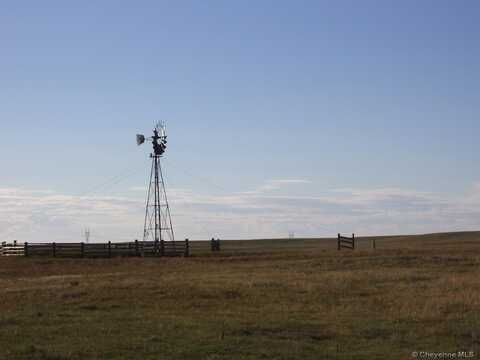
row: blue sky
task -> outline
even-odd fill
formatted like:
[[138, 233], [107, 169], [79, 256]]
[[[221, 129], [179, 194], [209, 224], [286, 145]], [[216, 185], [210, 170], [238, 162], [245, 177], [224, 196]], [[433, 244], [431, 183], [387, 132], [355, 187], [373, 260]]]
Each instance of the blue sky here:
[[165, 162], [173, 219], [178, 237], [202, 237], [245, 238], [287, 235], [290, 230], [301, 236], [325, 236], [343, 232], [365, 234], [406, 233], [478, 229], [480, 216], [480, 170], [478, 164], [480, 121], [480, 49], [478, 45], [480, 5], [477, 1], [422, 1], [108, 1], [67, 3], [63, 1], [0, 1], [0, 162], [0, 238], [25, 241], [78, 240], [85, 225], [92, 229], [92, 240], [123, 240], [141, 236], [149, 148], [134, 146], [135, 133], [150, 131], [155, 120], [166, 120], [170, 140]]

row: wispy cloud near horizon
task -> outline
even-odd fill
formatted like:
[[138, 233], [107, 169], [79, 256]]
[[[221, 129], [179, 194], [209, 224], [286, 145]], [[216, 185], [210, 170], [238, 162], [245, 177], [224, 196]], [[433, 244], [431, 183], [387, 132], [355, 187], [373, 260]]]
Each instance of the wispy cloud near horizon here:
[[[169, 189], [174, 226], [178, 238], [209, 238], [213, 236], [227, 238], [285, 237], [292, 230], [299, 236], [331, 236], [339, 232], [353, 232], [364, 235], [419, 233], [478, 229], [480, 216], [480, 185], [476, 184], [462, 196], [451, 198], [432, 193], [396, 188], [364, 189], [334, 189], [319, 196], [295, 196], [290, 194], [287, 186], [293, 185], [312, 184], [309, 180], [293, 179], [267, 181], [254, 191], [219, 195], [197, 194], [188, 189]], [[81, 229], [86, 226], [92, 228], [92, 241], [123, 241], [138, 238], [142, 232], [144, 209], [144, 194], [136, 196], [76, 196], [59, 194], [51, 190], [35, 190], [8, 188], [0, 188], [0, 235], [2, 241], [14, 240], [34, 242], [47, 241], [80, 241]], [[266, 185], [275, 185], [272, 189]]]

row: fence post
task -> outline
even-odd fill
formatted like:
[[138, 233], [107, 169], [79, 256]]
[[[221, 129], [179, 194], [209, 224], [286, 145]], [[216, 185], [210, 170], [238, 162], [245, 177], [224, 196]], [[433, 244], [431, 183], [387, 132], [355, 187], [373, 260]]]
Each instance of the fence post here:
[[[141, 241], [141, 243], [139, 240], [138, 244], [139, 248], [139, 256], [141, 257], [145, 257], [145, 241]], [[148, 247], [147, 248], [148, 250]]]
[[211, 240], [211, 250], [212, 252], [215, 251], [215, 240], [213, 237]]
[[217, 238], [216, 243], [216, 250], [219, 251], [220, 251], [220, 239]]
[[189, 256], [189, 240], [187, 237], [185, 240], [185, 251], [184, 256], [187, 257]]
[[111, 258], [111, 241], [108, 241], [108, 257]]
[[160, 241], [160, 256], [164, 256], [165, 252], [164, 241], [162, 238]]
[[371, 242], [372, 249], [376, 249], [375, 239], [372, 239]]
[[154, 254], [155, 256], [159, 256], [159, 242], [157, 238], [154, 242]]
[[56, 244], [54, 241], [52, 244], [52, 249], [53, 257], [56, 257]]
[[355, 234], [352, 234], [352, 250], [356, 249], [355, 248]]
[[340, 250], [340, 233], [338, 233], [337, 242], [337, 250]]
[[135, 243], [135, 256], [139, 256], [139, 250], [138, 241], [136, 238]]
[[24, 256], [27, 257], [28, 255], [28, 242], [25, 242], [24, 245]]
[[81, 242], [81, 256], [83, 259], [84, 255], [84, 242]]

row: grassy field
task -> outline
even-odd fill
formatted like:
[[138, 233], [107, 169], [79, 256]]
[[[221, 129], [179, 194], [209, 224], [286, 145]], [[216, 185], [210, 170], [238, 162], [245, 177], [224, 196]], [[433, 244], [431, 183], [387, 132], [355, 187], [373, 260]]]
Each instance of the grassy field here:
[[416, 236], [377, 237], [375, 250], [370, 249], [370, 239], [358, 239], [358, 250], [337, 252], [335, 239], [308, 239], [223, 242], [220, 255], [183, 258], [54, 259], [50, 258], [0, 258], [0, 359], [399, 359], [410, 359], [414, 351], [444, 352], [474, 351], [479, 359], [480, 340], [480, 233], [450, 233]]

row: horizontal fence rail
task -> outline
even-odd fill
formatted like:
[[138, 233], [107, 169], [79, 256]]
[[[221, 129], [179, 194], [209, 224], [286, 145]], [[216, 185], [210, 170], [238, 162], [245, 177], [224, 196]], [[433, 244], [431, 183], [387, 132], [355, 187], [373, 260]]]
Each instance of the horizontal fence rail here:
[[349, 237], [341, 236], [341, 234], [338, 234], [337, 243], [337, 250], [341, 250], [343, 248], [354, 250], [355, 248], [355, 234], [352, 234], [352, 237]]
[[25, 243], [21, 245], [16, 242], [12, 244], [2, 243], [0, 249], [0, 256], [43, 256], [73, 258], [83, 258], [129, 256], [140, 256], [144, 257], [165, 256], [171, 257], [176, 256], [182, 256], [187, 257], [191, 255], [192, 250], [196, 253], [200, 254], [208, 252], [220, 252], [220, 239], [208, 241], [197, 241], [191, 242], [187, 239], [181, 241], [139, 241], [115, 243], [111, 242], [105, 243], [58, 243], [54, 242], [50, 243]]
[[19, 244], [15, 241], [11, 244], [8, 244], [5, 242], [2, 243], [0, 249], [0, 255], [3, 256], [24, 256], [24, 246]]
[[0, 255], [5, 256], [32, 256], [71, 257], [104, 257], [127, 256], [189, 256], [189, 251], [188, 240], [183, 241], [156, 241], [148, 242], [138, 241], [122, 243], [55, 243], [25, 243], [22, 245], [2, 243], [0, 249]]

